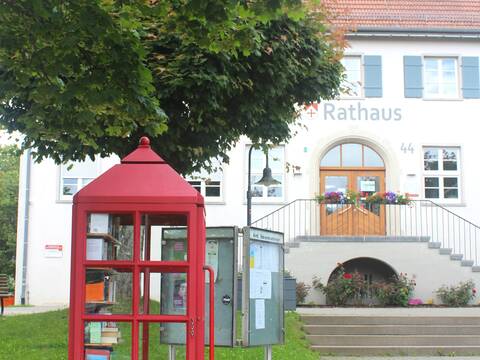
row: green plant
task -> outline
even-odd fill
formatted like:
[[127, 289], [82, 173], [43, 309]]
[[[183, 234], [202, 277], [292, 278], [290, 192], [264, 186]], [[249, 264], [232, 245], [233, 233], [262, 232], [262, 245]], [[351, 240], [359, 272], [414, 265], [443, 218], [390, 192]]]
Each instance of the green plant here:
[[14, 293], [15, 289], [15, 282], [14, 277], [10, 276], [8, 276], [8, 280], [7, 283], [8, 287], [8, 291], [11, 293]]
[[475, 283], [471, 280], [465, 282], [461, 282], [457, 285], [447, 286], [444, 285], [436, 291], [441, 300], [445, 305], [454, 307], [463, 306], [467, 305], [476, 295]]
[[299, 304], [303, 304], [305, 301], [305, 299], [307, 296], [311, 287], [303, 282], [300, 282], [296, 283], [296, 303]]
[[320, 279], [316, 278], [313, 279], [313, 287], [323, 292], [327, 298], [327, 302], [335, 306], [344, 305], [350, 300], [361, 298], [365, 293], [367, 289], [367, 283], [358, 272], [351, 273], [347, 273], [341, 264], [340, 265], [326, 285], [321, 283]]
[[389, 281], [385, 282], [373, 282], [372, 287], [375, 296], [381, 305], [400, 306], [406, 307], [416, 285], [415, 281], [412, 279], [408, 279], [407, 274], [400, 273], [399, 277], [395, 276]]

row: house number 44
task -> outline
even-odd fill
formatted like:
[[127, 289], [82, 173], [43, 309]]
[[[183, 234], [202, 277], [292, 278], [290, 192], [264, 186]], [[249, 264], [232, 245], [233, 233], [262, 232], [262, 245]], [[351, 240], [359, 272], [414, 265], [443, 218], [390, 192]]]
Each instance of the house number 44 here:
[[409, 152], [413, 154], [414, 153], [414, 149], [412, 145], [412, 143], [408, 143], [408, 145], [407, 145], [404, 143], [402, 143], [401, 147], [401, 151], [405, 153], [405, 155], [408, 151]]

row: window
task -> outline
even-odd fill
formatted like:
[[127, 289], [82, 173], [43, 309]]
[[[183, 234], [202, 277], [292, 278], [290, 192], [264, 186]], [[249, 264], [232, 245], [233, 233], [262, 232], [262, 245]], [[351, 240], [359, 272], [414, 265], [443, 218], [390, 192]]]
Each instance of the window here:
[[362, 75], [361, 56], [345, 56], [341, 61], [344, 67], [345, 71], [345, 78], [342, 84], [342, 92], [341, 96], [344, 97], [358, 98], [363, 96], [362, 91]]
[[185, 178], [194, 188], [204, 196], [207, 201], [221, 201], [223, 196], [222, 186], [223, 178], [223, 173], [221, 168], [221, 164], [217, 161], [212, 161], [213, 170], [210, 171], [204, 170], [192, 174]]
[[456, 98], [459, 96], [458, 81], [458, 70], [457, 59], [453, 57], [424, 57], [424, 77], [425, 81], [424, 88], [424, 98]]
[[[268, 187], [255, 184], [257, 182], [262, 178], [264, 169], [266, 164], [266, 157], [264, 152], [260, 149], [253, 149], [251, 157], [251, 184], [252, 200], [264, 200], [279, 201], [284, 199], [284, 173], [285, 171], [284, 150], [283, 146], [272, 147], [268, 152], [269, 166], [272, 171], [272, 177], [276, 180], [280, 182], [280, 184], [274, 185]], [[248, 175], [248, 158], [249, 146], [246, 147], [246, 178]]]
[[95, 162], [87, 158], [84, 162], [70, 162], [66, 164], [62, 164], [60, 167], [60, 187], [59, 196], [60, 200], [68, 200], [72, 199], [73, 195], [90, 182], [100, 174], [100, 162]]
[[435, 199], [447, 202], [458, 202], [460, 198], [460, 149], [457, 147], [424, 147], [423, 151], [424, 157], [424, 197], [427, 199]]
[[383, 160], [377, 152], [365, 145], [354, 143], [346, 143], [344, 144], [338, 145], [328, 151], [322, 159], [321, 162], [321, 167], [376, 167], [383, 168], [384, 164]]

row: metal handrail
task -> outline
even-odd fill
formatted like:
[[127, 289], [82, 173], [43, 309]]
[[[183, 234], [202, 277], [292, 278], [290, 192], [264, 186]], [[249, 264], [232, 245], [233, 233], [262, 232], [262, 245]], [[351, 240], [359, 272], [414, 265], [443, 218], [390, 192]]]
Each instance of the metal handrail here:
[[[296, 199], [261, 217], [253, 222], [252, 226], [283, 232], [287, 242], [309, 241], [316, 237], [333, 236], [375, 236], [385, 237], [385, 241], [403, 239], [410, 241], [427, 241], [435, 243], [434, 247], [449, 248], [454, 255], [463, 255], [462, 259], [478, 265], [480, 256], [480, 227], [472, 222], [444, 207], [430, 200], [413, 200], [408, 204], [367, 204], [360, 201], [356, 204], [344, 203], [337, 204], [326, 202], [319, 203], [316, 199]], [[362, 213], [356, 212], [350, 209], [360, 209]]]

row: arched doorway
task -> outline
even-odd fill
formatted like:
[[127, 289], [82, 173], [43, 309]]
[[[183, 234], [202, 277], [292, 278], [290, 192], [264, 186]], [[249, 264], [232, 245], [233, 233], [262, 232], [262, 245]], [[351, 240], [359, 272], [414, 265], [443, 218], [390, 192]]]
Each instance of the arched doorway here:
[[342, 267], [346, 273], [352, 273], [356, 272], [362, 275], [362, 276], [369, 284], [380, 281], [385, 282], [389, 281], [393, 278], [398, 276], [395, 270], [387, 263], [376, 258], [364, 257], [357, 258], [354, 258], [344, 262], [333, 270], [329, 277], [329, 282], [336, 277]]
[[377, 192], [385, 192], [385, 167], [384, 162], [380, 155], [367, 145], [356, 143], [344, 143], [331, 148], [321, 160], [320, 169], [320, 193], [339, 192], [346, 194], [349, 190], [362, 194], [358, 206], [347, 204], [321, 204], [321, 235], [350, 236], [375, 235], [385, 235], [385, 209], [380, 205], [365, 206], [365, 198]]
[[372, 284], [377, 283], [384, 283], [391, 282], [393, 279], [398, 278], [397, 272], [387, 263], [379, 259], [367, 257], [360, 257], [351, 259], [337, 266], [331, 273], [328, 280], [328, 284], [339, 277], [342, 270], [347, 274], [351, 274], [358, 273], [363, 280], [365, 281], [366, 285], [365, 293], [360, 297], [350, 300], [351, 303], [375, 304], [376, 302], [372, 287]]

